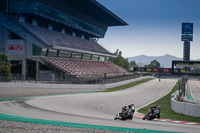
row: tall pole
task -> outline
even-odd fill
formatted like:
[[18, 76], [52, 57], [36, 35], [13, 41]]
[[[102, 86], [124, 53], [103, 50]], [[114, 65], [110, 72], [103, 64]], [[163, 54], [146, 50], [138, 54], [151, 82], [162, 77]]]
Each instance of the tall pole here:
[[190, 41], [193, 41], [193, 23], [182, 23], [182, 30], [181, 37], [181, 41], [184, 41], [183, 56], [183, 60], [186, 61], [190, 61]]
[[184, 41], [183, 55], [183, 60], [186, 61], [190, 61], [190, 42], [188, 41]]
[[8, 13], [9, 9], [8, 11], [9, 5], [9, 0], [7, 0], [7, 12], [6, 16], [7, 14], [7, 20], [8, 18]]

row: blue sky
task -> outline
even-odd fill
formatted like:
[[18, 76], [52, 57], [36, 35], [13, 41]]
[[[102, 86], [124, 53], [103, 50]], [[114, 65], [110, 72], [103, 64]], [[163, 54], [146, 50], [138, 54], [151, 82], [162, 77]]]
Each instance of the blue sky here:
[[99, 39], [99, 43], [111, 52], [113, 52], [119, 49], [124, 57], [131, 57], [140, 55], [144, 54], [150, 56], [161, 56], [166, 54], [170, 54], [182, 58], [183, 56], [183, 43], [181, 40], [181, 26], [182, 22], [187, 22], [194, 23], [193, 42], [191, 42], [190, 57], [192, 59], [200, 59], [200, 0], [96, 0], [130, 25], [127, 26], [109, 27], [104, 39]]

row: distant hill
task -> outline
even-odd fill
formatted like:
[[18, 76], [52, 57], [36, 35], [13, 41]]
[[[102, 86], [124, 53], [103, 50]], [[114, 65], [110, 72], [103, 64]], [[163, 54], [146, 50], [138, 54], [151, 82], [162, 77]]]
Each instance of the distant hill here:
[[128, 59], [129, 63], [131, 61], [135, 61], [138, 66], [142, 66], [150, 64], [151, 61], [156, 60], [161, 64], [161, 67], [170, 68], [171, 68], [172, 59], [173, 60], [182, 60], [182, 58], [180, 58], [170, 55], [166, 54], [168, 55], [160, 56], [151, 56], [141, 55], [134, 57], [129, 57]]

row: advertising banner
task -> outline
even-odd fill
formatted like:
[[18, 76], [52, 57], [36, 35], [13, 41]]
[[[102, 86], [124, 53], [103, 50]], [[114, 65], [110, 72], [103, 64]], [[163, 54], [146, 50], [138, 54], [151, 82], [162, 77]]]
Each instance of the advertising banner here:
[[193, 23], [182, 23], [182, 34], [193, 34]]
[[153, 68], [153, 72], [158, 72], [158, 68]]
[[186, 72], [185, 69], [181, 69], [181, 73], [185, 73]]
[[147, 72], [151, 72], [151, 68], [147, 68]]
[[181, 35], [181, 41], [193, 41], [193, 35]]
[[169, 68], [163, 68], [163, 72], [165, 73], [169, 73]]
[[23, 55], [24, 51], [24, 41], [20, 39], [9, 39], [7, 42], [7, 48], [8, 54], [12, 56], [12, 55], [19, 56]]

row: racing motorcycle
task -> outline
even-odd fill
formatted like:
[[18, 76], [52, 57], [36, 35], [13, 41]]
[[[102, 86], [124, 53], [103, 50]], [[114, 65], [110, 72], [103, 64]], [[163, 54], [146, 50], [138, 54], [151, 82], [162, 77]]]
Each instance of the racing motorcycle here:
[[160, 106], [156, 107], [153, 107], [149, 108], [147, 112], [143, 118], [143, 120], [148, 119], [148, 120], [152, 120], [156, 118], [160, 118]]
[[128, 106], [130, 107], [128, 109], [127, 106], [126, 106], [122, 108], [122, 112], [117, 114], [114, 118], [114, 120], [132, 120], [133, 116], [133, 115], [135, 111], [134, 105], [133, 104]]

